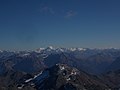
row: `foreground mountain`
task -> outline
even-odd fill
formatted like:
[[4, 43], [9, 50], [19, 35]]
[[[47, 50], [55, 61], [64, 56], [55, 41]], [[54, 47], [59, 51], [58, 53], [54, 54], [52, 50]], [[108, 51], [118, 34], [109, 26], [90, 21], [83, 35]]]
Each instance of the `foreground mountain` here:
[[[80, 71], [75, 68], [70, 67], [64, 64], [56, 64], [56, 65], [52, 67], [45, 70], [39, 74], [35, 76], [32, 78], [30, 78], [21, 83], [20, 83], [16, 86], [18, 89], [23, 89], [23, 90], [28, 87], [32, 89], [41, 90], [107, 90], [109, 89], [107, 85], [103, 83], [100, 79], [94, 76], [88, 74], [82, 71]], [[15, 87], [13, 88], [12, 89], [16, 88]]]

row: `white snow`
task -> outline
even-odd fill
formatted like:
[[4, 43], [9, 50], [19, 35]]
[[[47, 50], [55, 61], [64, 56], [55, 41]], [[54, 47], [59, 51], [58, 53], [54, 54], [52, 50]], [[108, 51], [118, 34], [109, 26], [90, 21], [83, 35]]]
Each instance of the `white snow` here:
[[64, 65], [56, 64], [56, 66], [58, 66], [60, 70], [64, 70], [65, 68], [65, 66]]
[[31, 81], [32, 80], [34, 79], [32, 78], [29, 79], [25, 81], [27, 83]]
[[65, 80], [69, 81], [72, 79], [68, 78]]
[[71, 72], [71, 75], [76, 75], [78, 73], [74, 72]]
[[38, 76], [42, 74], [42, 72], [40, 72], [40, 73], [34, 76], [34, 79], [38, 77]]
[[25, 80], [25, 83], [27, 83], [38, 77], [38, 76], [42, 74], [42, 72], [40, 72], [40, 73], [34, 76], [34, 78], [32, 78]]
[[80, 51], [86, 51], [86, 49], [84, 48], [76, 48]]
[[70, 51], [76, 51], [78, 49], [74, 48], [70, 48]]
[[39, 83], [41, 83], [45, 78], [49, 77], [49, 71], [44, 71], [44, 72], [35, 78], [35, 80]]
[[56, 51], [54, 50], [56, 49], [51, 46], [48, 47], [44, 50], [50, 52], [52, 51]]
[[50, 49], [54, 49], [53, 46], [49, 46], [48, 48]]
[[64, 66], [60, 66], [60, 70], [64, 70], [66, 68]]
[[24, 86], [24, 84], [22, 84], [22, 85], [17, 87], [18, 89], [22, 89]]
[[86, 51], [86, 49], [84, 48], [69, 48], [69, 50], [73, 52], [77, 50], [80, 51]]
[[64, 76], [67, 74], [63, 73]]
[[39, 53], [44, 50], [46, 49], [44, 48], [40, 48], [35, 51], [35, 52]]
[[29, 84], [32, 86], [35, 86], [35, 84], [33, 83]]
[[23, 56], [29, 56], [31, 54], [27, 53], [25, 54], [21, 55]]
[[73, 69], [71, 73], [71, 75], [76, 75], [77, 73], [75, 69]]
[[64, 52], [64, 50], [62, 48], [58, 49], [62, 52]]

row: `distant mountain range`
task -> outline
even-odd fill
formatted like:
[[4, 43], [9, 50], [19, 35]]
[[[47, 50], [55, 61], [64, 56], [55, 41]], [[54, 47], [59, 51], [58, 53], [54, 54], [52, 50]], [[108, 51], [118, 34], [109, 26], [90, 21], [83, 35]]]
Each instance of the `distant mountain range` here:
[[[20, 89], [20, 87], [24, 90], [26, 88], [31, 88], [31, 90], [37, 89], [38, 90], [87, 90], [109, 90], [109, 88], [117, 90], [119, 90], [120, 84], [120, 72], [119, 74], [120, 66], [120, 49], [113, 49], [115, 48], [107, 49], [99, 49], [79, 48], [54, 48], [50, 46], [46, 48], [40, 48], [36, 50], [30, 51], [4, 51], [0, 50], [0, 90], [7, 90], [9, 88], [17, 88], [11, 90], [15, 90]], [[64, 69], [61, 73], [55, 72], [51, 72], [53, 73], [49, 75], [49, 77], [45, 74], [52, 71], [53, 71], [58, 68], [57, 72], [61, 69], [58, 66], [62, 66], [60, 65], [64, 66], [65, 70], [70, 71], [67, 69], [73, 70], [73, 66], [77, 72], [79, 72], [75, 78], [79, 78], [76, 80], [68, 81], [69, 83], [66, 82], [66, 79], [70, 79], [60, 75], [64, 72]], [[39, 81], [36, 81], [37, 78], [42, 76], [41, 75], [46, 76]], [[26, 80], [29, 80], [26, 82], [32, 82], [32, 87], [31, 87], [30, 83], [22, 83]], [[88, 86], [83, 85], [82, 79], [87, 85]], [[57, 83], [59, 84], [55, 86], [57, 87], [53, 87], [52, 85]], [[63, 81], [56, 80], [59, 79], [58, 77], [60, 77], [60, 79], [63, 79]], [[83, 77], [80, 76], [80, 72], [82, 72]], [[27, 86], [24, 86], [24, 89], [22, 88], [21, 84]], [[92, 89], [94, 88], [98, 88], [98, 87], [102, 89]], [[49, 86], [51, 80], [53, 83], [51, 81], [51, 87]], [[49, 85], [46, 87], [43, 85]], [[52, 75], [55, 73], [57, 75]], [[67, 77], [70, 75], [68, 73]], [[3, 89], [3, 88], [7, 88], [7, 89]], [[90, 89], [88, 88], [93, 87]], [[67, 89], [64, 88], [67, 87]], [[35, 78], [36, 75], [36, 80]], [[92, 85], [94, 86], [89, 86]]]

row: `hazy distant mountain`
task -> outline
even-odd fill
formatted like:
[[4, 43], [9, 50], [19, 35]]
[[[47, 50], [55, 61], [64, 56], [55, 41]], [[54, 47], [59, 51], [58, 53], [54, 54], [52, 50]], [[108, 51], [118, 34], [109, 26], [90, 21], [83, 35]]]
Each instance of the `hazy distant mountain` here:
[[1, 71], [0, 69], [1, 73], [4, 73], [11, 70], [15, 71], [19, 71], [28, 73], [32, 73], [42, 70], [44, 68], [44, 64], [42, 62], [42, 58], [38, 57], [35, 55], [30, 54], [30, 55], [25, 54], [25, 56], [22, 55], [22, 56], [19, 54], [15, 54], [11, 56], [5, 60], [0, 62], [0, 67]]

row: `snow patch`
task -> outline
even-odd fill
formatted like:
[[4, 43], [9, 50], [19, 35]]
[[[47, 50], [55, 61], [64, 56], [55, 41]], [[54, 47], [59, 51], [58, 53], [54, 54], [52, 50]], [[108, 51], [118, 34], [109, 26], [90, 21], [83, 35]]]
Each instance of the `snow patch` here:
[[20, 85], [19, 84], [17, 88], [19, 89], [22, 89], [24, 86], [24, 84]]
[[35, 51], [35, 52], [39, 53], [44, 50], [46, 49], [44, 48], [40, 48]]
[[49, 46], [48, 48], [50, 49], [54, 49], [53, 46]]
[[74, 48], [70, 48], [70, 51], [76, 51], [78, 49]]
[[32, 80], [34, 79], [32, 78], [29, 79], [24, 82], [27, 83], [31, 81]]
[[78, 48], [79, 51], [86, 51], [86, 49], [84, 48]]
[[74, 72], [71, 72], [71, 75], [76, 75], [78, 73]]
[[34, 76], [34, 78], [32, 78], [25, 80], [25, 83], [27, 83], [38, 77], [38, 76], [42, 74], [42, 72], [40, 72], [40, 73]]
[[43, 73], [35, 78], [36, 84], [37, 82], [40, 83], [43, 81], [45, 81], [43, 80], [49, 77], [49, 71], [44, 71]]
[[42, 74], [42, 72], [40, 72], [40, 73], [34, 76], [34, 79], [38, 77], [38, 76]]
[[65, 80], [69, 81], [72, 79], [68, 78]]
[[60, 70], [64, 70], [66, 68], [64, 66], [60, 66]]

